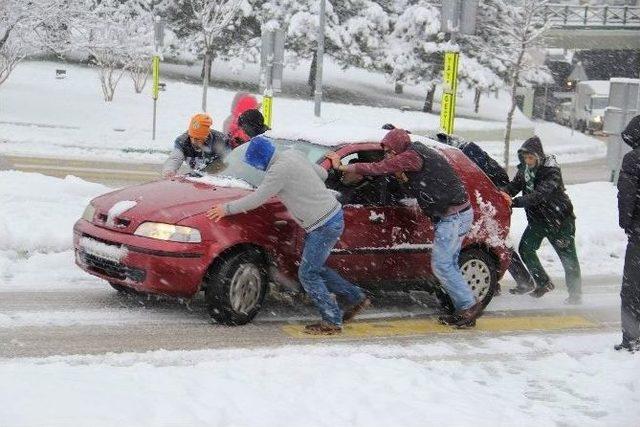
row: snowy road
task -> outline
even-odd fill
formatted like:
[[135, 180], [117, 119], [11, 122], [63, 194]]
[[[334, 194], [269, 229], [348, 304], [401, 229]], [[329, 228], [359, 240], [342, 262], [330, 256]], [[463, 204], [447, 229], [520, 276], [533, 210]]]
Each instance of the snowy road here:
[[[98, 354], [113, 352], [140, 352], [156, 350], [187, 350], [267, 347], [294, 344], [310, 344], [309, 338], [298, 334], [300, 325], [315, 318], [315, 314], [309, 305], [299, 301], [270, 297], [257, 319], [250, 325], [234, 328], [213, 324], [208, 319], [203, 299], [198, 297], [188, 304], [175, 300], [118, 294], [104, 283], [101, 287], [62, 290], [5, 292], [0, 293], [0, 357], [39, 357], [55, 355]], [[375, 308], [366, 312], [358, 324], [341, 336], [320, 340], [332, 342], [381, 343], [428, 343], [451, 339], [476, 340], [486, 336], [538, 332], [544, 335], [555, 331], [612, 332], [618, 329], [618, 297], [611, 277], [611, 285], [588, 284], [584, 307], [568, 308], [561, 304], [566, 292], [561, 288], [541, 301], [525, 296], [503, 295], [495, 298], [476, 331], [456, 331], [435, 326], [434, 317], [439, 311], [437, 303], [426, 293], [384, 295], [376, 300]]]

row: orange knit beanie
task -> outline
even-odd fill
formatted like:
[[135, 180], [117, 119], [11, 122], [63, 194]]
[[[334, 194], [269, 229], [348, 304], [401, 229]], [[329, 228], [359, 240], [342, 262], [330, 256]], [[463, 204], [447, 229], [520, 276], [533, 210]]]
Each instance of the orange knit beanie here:
[[208, 137], [212, 124], [212, 120], [210, 116], [204, 113], [200, 113], [193, 116], [190, 121], [188, 131], [188, 136], [198, 139], [204, 139]]

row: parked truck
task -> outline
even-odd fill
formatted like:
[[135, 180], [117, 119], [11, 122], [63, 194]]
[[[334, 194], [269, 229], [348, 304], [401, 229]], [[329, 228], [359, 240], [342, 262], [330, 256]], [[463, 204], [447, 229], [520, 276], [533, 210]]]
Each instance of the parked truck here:
[[604, 111], [609, 102], [609, 92], [610, 82], [602, 80], [590, 80], [577, 83], [573, 107], [574, 121], [575, 129], [592, 134], [600, 130], [601, 132], [604, 118]]

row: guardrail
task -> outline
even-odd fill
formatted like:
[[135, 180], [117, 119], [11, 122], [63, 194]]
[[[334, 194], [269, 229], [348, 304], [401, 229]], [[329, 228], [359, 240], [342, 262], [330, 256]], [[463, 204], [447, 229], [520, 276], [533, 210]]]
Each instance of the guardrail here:
[[616, 28], [636, 28], [640, 29], [640, 7], [632, 6], [577, 6], [554, 4], [550, 4], [545, 7], [544, 15], [546, 21], [550, 23], [552, 27], [561, 28], [607, 28], [611, 29]]

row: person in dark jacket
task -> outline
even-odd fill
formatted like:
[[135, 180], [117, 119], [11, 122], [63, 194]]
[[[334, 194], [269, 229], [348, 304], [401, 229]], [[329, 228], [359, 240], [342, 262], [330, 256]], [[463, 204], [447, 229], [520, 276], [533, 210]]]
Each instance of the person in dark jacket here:
[[395, 174], [399, 181], [404, 182], [415, 197], [423, 213], [431, 218], [435, 226], [435, 239], [431, 256], [432, 270], [452, 299], [456, 312], [453, 316], [441, 316], [441, 322], [459, 327], [474, 327], [476, 318], [480, 316], [483, 308], [481, 303], [477, 301], [469, 285], [463, 277], [458, 265], [458, 259], [464, 237], [470, 230], [473, 220], [473, 211], [465, 188], [461, 180], [444, 157], [424, 144], [411, 142], [409, 134], [404, 129], [393, 129], [388, 132], [381, 142], [382, 147], [385, 152], [385, 159], [375, 163], [359, 163], [348, 165], [342, 165], [338, 154], [329, 152], [326, 157], [331, 160], [333, 168], [345, 172], [354, 172], [361, 175], [382, 175]]
[[[545, 156], [540, 138], [536, 136], [527, 139], [518, 151], [520, 161], [515, 178], [504, 188], [509, 197], [514, 197], [511, 202], [513, 208], [525, 208], [528, 224], [520, 241], [519, 252], [526, 266], [533, 276], [537, 286], [529, 295], [539, 297], [554, 289], [554, 285], [542, 266], [536, 253], [545, 237], [549, 241], [558, 255], [564, 268], [569, 297], [564, 302], [568, 304], [580, 304], [582, 295], [580, 267], [575, 246], [575, 218], [572, 204], [565, 190], [560, 169], [554, 156]], [[523, 196], [514, 198], [521, 191]]]
[[[473, 142], [467, 141], [442, 133], [438, 133], [437, 137], [439, 141], [458, 148], [475, 164], [483, 171], [496, 187], [501, 189], [507, 186], [510, 181], [507, 172], [492, 158], [483, 149]], [[509, 290], [511, 294], [525, 294], [535, 289], [535, 283], [531, 274], [527, 269], [517, 252], [513, 247], [509, 246], [511, 261], [508, 268], [509, 272], [516, 282], [516, 287]]]
[[617, 183], [618, 195], [619, 224], [628, 236], [621, 292], [621, 314], [622, 342], [615, 346], [616, 350], [640, 351], [640, 201], [640, 116], [636, 116], [629, 123], [621, 135], [624, 142], [633, 149], [624, 156], [619, 178]]
[[175, 175], [185, 161], [192, 172], [197, 172], [203, 170], [211, 164], [221, 159], [229, 149], [226, 136], [220, 132], [211, 129], [213, 121], [209, 115], [200, 113], [193, 116], [190, 120], [188, 130], [176, 138], [173, 150], [163, 165], [162, 172], [163, 177], [171, 177]]

